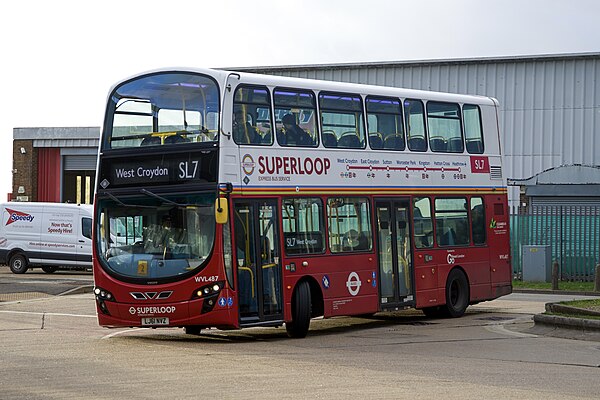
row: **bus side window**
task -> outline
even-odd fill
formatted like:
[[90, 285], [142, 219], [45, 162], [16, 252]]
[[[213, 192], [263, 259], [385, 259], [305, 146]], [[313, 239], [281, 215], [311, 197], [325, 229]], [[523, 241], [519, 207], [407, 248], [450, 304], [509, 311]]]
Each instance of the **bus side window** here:
[[323, 145], [326, 147], [349, 148], [365, 148], [366, 144], [362, 99], [359, 95], [355, 94], [322, 92], [319, 95], [320, 115], [322, 138]]
[[406, 99], [404, 102], [406, 123], [407, 127], [408, 146], [409, 150], [422, 152], [427, 150], [427, 144], [425, 130], [425, 114], [423, 104], [420, 100], [416, 100]]
[[431, 203], [429, 198], [424, 197], [422, 198], [414, 198], [413, 203], [413, 219], [415, 242], [415, 248], [429, 248], [433, 247], [433, 225], [431, 215]]
[[232, 133], [234, 141], [238, 144], [265, 145], [271, 145], [273, 142], [273, 136], [271, 130], [271, 102], [268, 88], [260, 86], [243, 85], [237, 87], [234, 96], [234, 108], [232, 124]]
[[436, 237], [439, 246], [460, 246], [469, 244], [469, 236], [467, 212], [467, 202], [466, 198], [435, 198], [435, 205]]
[[485, 211], [483, 203], [483, 199], [480, 197], [472, 197], [470, 201], [471, 215], [471, 220], [472, 234], [473, 244], [477, 245], [486, 244], [486, 226]]
[[284, 246], [287, 255], [314, 254], [324, 253], [325, 247], [323, 216], [323, 207], [321, 199], [317, 198], [296, 198], [294, 199], [284, 199], [282, 203], [282, 218], [284, 237]]
[[372, 238], [368, 199], [364, 198], [329, 198], [327, 204], [329, 240], [330, 249], [332, 253], [365, 251], [372, 249]]
[[482, 129], [480, 108], [476, 105], [465, 104], [463, 107], [463, 118], [467, 152], [473, 154], [482, 154], [484, 151], [483, 134]]

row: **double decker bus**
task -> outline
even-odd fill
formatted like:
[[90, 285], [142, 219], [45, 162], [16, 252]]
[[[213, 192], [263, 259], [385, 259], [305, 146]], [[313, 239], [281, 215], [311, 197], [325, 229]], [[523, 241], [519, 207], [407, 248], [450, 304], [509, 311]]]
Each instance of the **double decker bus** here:
[[429, 316], [461, 317], [469, 305], [512, 293], [508, 223], [507, 190], [503, 181], [498, 122], [498, 103], [493, 98], [203, 69], [167, 69], [147, 72], [121, 81], [110, 90], [100, 144], [95, 201], [93, 262], [98, 323], [106, 327], [183, 327], [188, 334], [198, 334], [205, 328], [235, 329], [257, 326], [285, 326], [290, 337], [305, 337], [312, 318], [372, 314], [382, 311], [417, 307]]

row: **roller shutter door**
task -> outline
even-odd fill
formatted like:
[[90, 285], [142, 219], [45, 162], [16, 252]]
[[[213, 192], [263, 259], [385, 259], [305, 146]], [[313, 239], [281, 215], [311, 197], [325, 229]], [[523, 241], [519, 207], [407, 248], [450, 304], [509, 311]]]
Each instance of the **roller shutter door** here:
[[65, 155], [63, 161], [64, 161], [64, 165], [63, 169], [66, 171], [71, 170], [96, 170], [97, 156], [93, 155]]

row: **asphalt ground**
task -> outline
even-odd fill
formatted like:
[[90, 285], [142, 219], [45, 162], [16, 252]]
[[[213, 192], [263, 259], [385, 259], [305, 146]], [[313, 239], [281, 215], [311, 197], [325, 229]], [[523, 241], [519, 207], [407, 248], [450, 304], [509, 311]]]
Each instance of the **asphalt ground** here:
[[[93, 289], [93, 274], [89, 271], [67, 270], [59, 270], [51, 274], [46, 273], [37, 268], [28, 270], [25, 274], [13, 274], [7, 266], [0, 266], [0, 302], [8, 302], [38, 299], [55, 296], [61, 296], [73, 294], [91, 293]], [[533, 311], [536, 333], [564, 337], [572, 337], [587, 338], [591, 340], [600, 340], [600, 320], [582, 317], [572, 318], [542, 314], [544, 310]], [[542, 290], [516, 289], [513, 294], [531, 294], [541, 296], [549, 296], [547, 304], [568, 300], [574, 296], [600, 296], [600, 293]]]

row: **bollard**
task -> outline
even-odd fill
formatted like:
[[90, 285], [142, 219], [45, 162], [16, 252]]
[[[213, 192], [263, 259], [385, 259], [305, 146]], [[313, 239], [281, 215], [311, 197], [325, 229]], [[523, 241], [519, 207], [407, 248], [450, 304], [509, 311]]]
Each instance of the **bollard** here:
[[559, 290], [558, 280], [559, 270], [559, 266], [558, 261], [555, 260], [552, 265], [552, 290]]
[[595, 278], [594, 291], [596, 292], [600, 292], [600, 263], [596, 265], [595, 270]]

